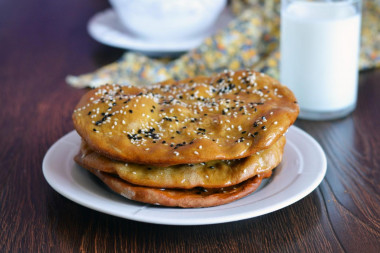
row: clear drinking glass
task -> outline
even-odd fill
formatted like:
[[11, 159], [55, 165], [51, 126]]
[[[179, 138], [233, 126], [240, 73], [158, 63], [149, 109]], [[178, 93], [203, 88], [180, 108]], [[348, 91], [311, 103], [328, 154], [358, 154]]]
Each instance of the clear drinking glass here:
[[280, 48], [281, 52], [280, 73], [280, 81], [294, 92], [300, 106], [300, 118], [316, 120], [324, 120], [337, 118], [345, 116], [354, 110], [356, 106], [358, 82], [358, 66], [360, 39], [361, 15], [361, 0], [282, 0], [281, 13], [281, 39]]

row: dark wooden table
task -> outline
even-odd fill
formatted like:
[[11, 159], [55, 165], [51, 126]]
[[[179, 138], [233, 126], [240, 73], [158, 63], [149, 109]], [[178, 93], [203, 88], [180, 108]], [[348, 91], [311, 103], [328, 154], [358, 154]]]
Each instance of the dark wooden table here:
[[225, 224], [198, 226], [170, 226], [141, 223], [107, 215], [84, 207], [69, 200], [54, 191], [46, 182], [42, 173], [42, 160], [47, 149], [62, 136], [73, 129], [71, 114], [77, 101], [87, 91], [71, 88], [64, 82], [67, 74], [79, 74], [91, 71], [120, 57], [123, 51], [98, 44], [87, 35], [86, 24], [92, 15], [108, 7], [107, 1], [76, 1], [72, 0], [58, 1], [2, 0], [0, 6], [0, 162], [0, 252], [92, 252], [96, 251], [155, 252], [284, 252], [380, 252], [380, 70], [368, 71], [360, 74], [359, 98], [357, 109], [353, 114], [340, 120], [321, 122], [297, 120], [296, 125], [310, 133], [324, 148], [328, 161], [327, 174], [321, 185], [308, 196], [296, 203], [279, 211], [259, 217]]

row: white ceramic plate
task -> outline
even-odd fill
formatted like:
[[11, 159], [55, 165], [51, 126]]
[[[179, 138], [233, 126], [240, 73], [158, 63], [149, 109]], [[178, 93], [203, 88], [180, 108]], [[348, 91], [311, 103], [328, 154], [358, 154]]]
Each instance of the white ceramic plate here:
[[273, 176], [268, 180], [254, 193], [234, 202], [216, 207], [187, 209], [163, 207], [139, 203], [124, 198], [112, 192], [94, 176], [74, 163], [73, 158], [78, 152], [81, 140], [78, 134], [73, 131], [61, 138], [48, 150], [43, 161], [43, 173], [48, 183], [58, 192], [69, 199], [79, 204], [98, 211], [127, 219], [150, 223], [174, 225], [197, 225], [223, 223], [251, 218], [272, 212], [285, 207], [303, 198], [315, 189], [323, 179], [326, 172], [326, 157], [320, 145], [309, 135], [293, 125], [287, 133], [287, 143], [285, 147], [283, 162], [275, 169]]
[[91, 37], [99, 42], [107, 45], [125, 49], [129, 49], [141, 52], [150, 56], [158, 56], [176, 54], [192, 49], [200, 45], [205, 37], [212, 35], [218, 30], [227, 26], [227, 25], [233, 18], [233, 16], [227, 7], [221, 14], [215, 23], [213, 27], [203, 34], [195, 38], [175, 41], [153, 41], [140, 38], [136, 35], [135, 35], [121, 24], [113, 9], [108, 9], [97, 14], [90, 19], [88, 25], [88, 31]]

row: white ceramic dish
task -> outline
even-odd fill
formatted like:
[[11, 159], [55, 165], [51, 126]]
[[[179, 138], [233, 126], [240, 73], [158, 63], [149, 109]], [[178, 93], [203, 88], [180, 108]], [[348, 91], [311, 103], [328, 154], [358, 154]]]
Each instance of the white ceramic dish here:
[[222, 11], [226, 6], [228, 0], [108, 0], [118, 16], [120, 22], [130, 31], [131, 31], [139, 37], [154, 40], [163, 40], [167, 41], [177, 39], [190, 38], [204, 33], [211, 28]]
[[154, 41], [141, 38], [134, 34], [122, 25], [113, 9], [108, 9], [96, 14], [89, 20], [88, 29], [90, 36], [100, 43], [115, 47], [137, 51], [150, 56], [157, 56], [177, 54], [194, 48], [200, 45], [205, 37], [212, 35], [218, 30], [227, 26], [227, 25], [233, 18], [233, 16], [228, 8], [225, 8], [213, 26], [204, 33], [197, 37], [190, 39], [167, 41]]
[[163, 207], [144, 204], [128, 200], [112, 192], [94, 176], [74, 163], [73, 158], [78, 151], [81, 139], [77, 133], [73, 131], [61, 138], [48, 150], [43, 161], [43, 172], [46, 180], [56, 191], [71, 200], [86, 207], [105, 213], [132, 220], [157, 224], [178, 225], [198, 225], [222, 223], [241, 220], [259, 216], [272, 212], [290, 205], [306, 196], [318, 186], [324, 177], [327, 167], [325, 154], [319, 144], [309, 135], [297, 127], [292, 126], [288, 132], [283, 161], [276, 169], [272, 177], [264, 183], [262, 187], [252, 194], [234, 202], [216, 207], [188, 209]]

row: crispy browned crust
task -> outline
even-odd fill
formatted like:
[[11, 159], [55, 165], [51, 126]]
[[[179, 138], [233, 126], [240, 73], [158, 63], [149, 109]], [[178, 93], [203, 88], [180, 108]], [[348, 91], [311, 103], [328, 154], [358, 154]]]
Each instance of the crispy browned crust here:
[[226, 204], [239, 199], [255, 191], [259, 186], [263, 178], [271, 176], [271, 171], [265, 173], [259, 176], [256, 176], [245, 181], [237, 185], [226, 188], [216, 189], [211, 189], [199, 188], [187, 190], [173, 189], [164, 189], [144, 187], [131, 184], [113, 175], [93, 169], [87, 169], [91, 172], [107, 185], [113, 191], [131, 200], [157, 205], [176, 207], [194, 208], [201, 207], [208, 207]]
[[298, 114], [299, 110], [295, 97], [291, 91], [277, 81], [265, 75], [248, 71], [239, 71], [233, 74], [229, 72], [211, 77], [198, 77], [176, 82], [172, 80], [157, 84], [149, 88], [144, 88], [129, 86], [108, 85], [90, 91], [82, 98], [73, 114], [74, 125], [77, 131], [93, 150], [108, 157], [126, 162], [155, 165], [161, 166], [243, 158], [269, 147], [281, 137], [295, 120]]
[[74, 158], [77, 163], [83, 167], [94, 169], [109, 173], [116, 174], [122, 179], [132, 184], [151, 187], [166, 188], [175, 188], [188, 189], [196, 187], [213, 188], [217, 188], [226, 187], [238, 184], [258, 174], [271, 170], [281, 162], [285, 142], [285, 137], [281, 137], [277, 142], [267, 149], [243, 159], [235, 160], [222, 160], [214, 161], [198, 164], [190, 164], [161, 167], [128, 163], [128, 164], [107, 158], [91, 150], [83, 140], [79, 154]]

